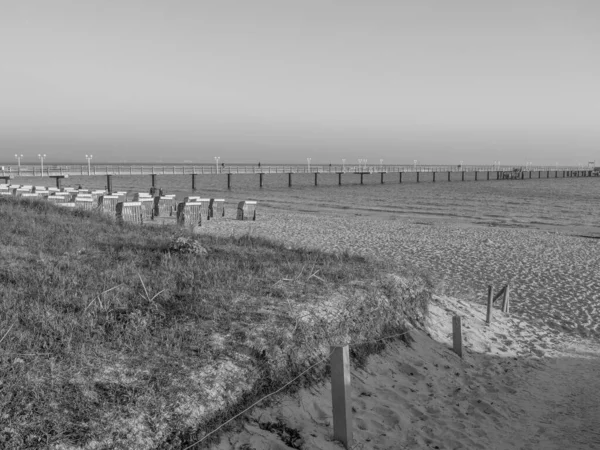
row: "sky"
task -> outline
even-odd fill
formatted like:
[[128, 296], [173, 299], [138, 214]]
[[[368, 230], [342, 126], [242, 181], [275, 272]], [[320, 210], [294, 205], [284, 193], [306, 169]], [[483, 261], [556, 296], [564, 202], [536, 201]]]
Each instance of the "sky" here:
[[309, 156], [313, 164], [368, 159], [369, 163], [410, 164], [416, 159], [422, 164], [490, 164], [497, 160], [504, 164], [575, 164], [600, 159], [600, 3], [596, 0], [531, 1], [441, 0], [390, 1], [316, 0], [166, 1], [0, 0], [0, 160], [15, 163], [14, 154], [24, 154], [23, 163], [38, 163], [37, 153], [47, 153], [47, 161], [85, 161], [85, 154], [94, 154], [94, 162], [213, 162], [216, 155], [223, 162], [304, 163]]

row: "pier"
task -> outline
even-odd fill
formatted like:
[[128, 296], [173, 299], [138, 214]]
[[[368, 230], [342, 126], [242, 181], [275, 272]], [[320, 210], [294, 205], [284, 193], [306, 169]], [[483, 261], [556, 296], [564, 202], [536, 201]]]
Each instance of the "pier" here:
[[403, 183], [403, 174], [416, 174], [416, 182], [436, 182], [436, 175], [446, 174], [448, 182], [457, 181], [465, 181], [465, 174], [474, 174], [474, 181], [487, 180], [501, 180], [512, 179], [588, 177], [600, 175], [600, 167], [544, 166], [531, 167], [515, 166], [485, 166], [379, 165], [368, 166], [336, 165], [313, 166], [301, 165], [271, 165], [267, 166], [249, 165], [231, 165], [226, 167], [214, 165], [114, 165], [96, 164], [92, 165], [46, 165], [42, 168], [35, 166], [4, 166], [0, 172], [0, 179], [17, 181], [19, 177], [47, 177], [55, 179], [56, 186], [60, 188], [61, 180], [70, 176], [105, 176], [109, 191], [112, 184], [112, 176], [133, 176], [148, 175], [152, 187], [156, 186], [157, 175], [174, 175], [190, 177], [192, 190], [196, 189], [196, 176], [211, 175], [220, 175], [227, 176], [227, 186], [230, 190], [235, 175], [258, 175], [258, 185], [263, 188], [264, 176], [271, 174], [288, 174], [288, 188], [293, 186], [293, 174], [312, 174], [314, 178], [314, 185], [318, 187], [319, 175], [338, 175], [338, 185], [342, 186], [343, 176], [359, 176], [362, 185], [365, 176], [380, 176], [380, 184], [384, 184], [384, 174], [398, 174], [397, 183]]

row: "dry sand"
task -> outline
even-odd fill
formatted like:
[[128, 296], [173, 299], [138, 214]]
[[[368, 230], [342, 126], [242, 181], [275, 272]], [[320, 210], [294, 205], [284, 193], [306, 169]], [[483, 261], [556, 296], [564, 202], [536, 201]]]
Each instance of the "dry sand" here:
[[[373, 356], [365, 370], [352, 370], [354, 448], [371, 449], [428, 448], [453, 449], [600, 449], [600, 347], [595, 339], [598, 323], [600, 245], [596, 241], [537, 230], [478, 228], [435, 222], [420, 223], [402, 220], [322, 214], [292, 214], [260, 210], [257, 222], [222, 220], [205, 223], [199, 232], [215, 235], [252, 234], [280, 240], [291, 246], [313, 247], [331, 251], [347, 250], [425, 269], [445, 280], [447, 293], [464, 293], [463, 300], [439, 295], [433, 300], [427, 329], [411, 331], [414, 342], [409, 347], [393, 342], [381, 355]], [[253, 409], [241, 431], [224, 435], [216, 449], [342, 448], [332, 440], [330, 385], [325, 385], [279, 398], [273, 406]], [[482, 301], [487, 283], [499, 284], [510, 280], [513, 287], [511, 316], [495, 310], [493, 325], [486, 326], [484, 306], [465, 299]], [[463, 317], [465, 354], [462, 360], [450, 350], [451, 318], [456, 313]]]

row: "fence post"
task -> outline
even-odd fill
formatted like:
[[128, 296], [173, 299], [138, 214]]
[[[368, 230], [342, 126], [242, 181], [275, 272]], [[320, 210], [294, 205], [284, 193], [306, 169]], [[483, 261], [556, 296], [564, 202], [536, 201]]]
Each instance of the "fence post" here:
[[462, 358], [462, 337], [461, 316], [455, 315], [452, 320], [453, 330], [453, 350], [458, 356]]
[[491, 324], [492, 316], [493, 293], [493, 286], [489, 285], [488, 288], [487, 310], [486, 320], [486, 324]]
[[342, 442], [347, 449], [352, 445], [352, 422], [351, 399], [350, 391], [351, 387], [349, 356], [349, 347], [347, 346], [333, 346], [331, 357], [331, 387], [332, 395], [334, 440]]
[[510, 310], [509, 288], [509, 286], [507, 283], [505, 290], [502, 305], [502, 310], [503, 312], [508, 314]]

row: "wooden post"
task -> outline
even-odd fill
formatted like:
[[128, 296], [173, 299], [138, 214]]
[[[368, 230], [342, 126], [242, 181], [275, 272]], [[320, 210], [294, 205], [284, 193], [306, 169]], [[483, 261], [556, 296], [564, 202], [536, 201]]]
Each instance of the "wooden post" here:
[[292, 187], [292, 173], [290, 173], [292, 172], [288, 173], [288, 187]]
[[489, 181], [490, 177], [490, 171], [487, 171], [487, 181]]
[[106, 175], [107, 179], [107, 190], [110, 196], [111, 193], [112, 195], [112, 182], [111, 175], [108, 174]]
[[526, 172], [522, 171], [521, 174], [521, 178], [523, 181], [524, 177], [524, 173]]
[[550, 172], [548, 169], [547, 174], [547, 178], [550, 178]]
[[402, 183], [402, 172], [399, 172], [399, 183]]
[[196, 175], [194, 172], [192, 175], [192, 190], [195, 191], [196, 189]]
[[350, 373], [349, 350], [348, 346], [336, 346], [332, 348], [331, 363], [331, 385], [333, 413], [333, 439], [341, 442], [346, 448], [350, 448], [353, 440], [352, 435], [351, 384]]
[[435, 182], [436, 180], [436, 172], [433, 172], [432, 175], [432, 182]]
[[263, 188], [263, 173], [261, 173], [263, 172], [259, 173], [259, 187]]
[[338, 183], [341, 187], [342, 181], [342, 173], [340, 173], [342, 172], [338, 173]]
[[419, 178], [420, 172], [417, 171], [416, 174], [416, 179], [417, 183], [419, 182]]
[[530, 169], [529, 173], [529, 177], [531, 180], [532, 176], [532, 172]]
[[156, 176], [153, 172], [151, 175], [151, 186], [154, 187], [155, 187], [155, 178]]
[[538, 171], [538, 177], [540, 180], [541, 176], [541, 171]]
[[478, 179], [478, 173], [476, 169], [475, 174], [475, 178], [474, 176], [476, 182]]
[[315, 172], [314, 176], [315, 178], [315, 180], [314, 183], [316, 187], [318, 184], [318, 172]]
[[228, 189], [231, 189], [231, 178], [232, 174], [230, 173], [228, 173], [227, 176], [227, 185]]
[[462, 337], [461, 316], [455, 315], [452, 320], [453, 330], [453, 350], [458, 356], [462, 358]]
[[361, 173], [360, 176], [360, 183], [362, 186], [363, 182], [363, 173]]
[[487, 310], [486, 320], [486, 324], [490, 326], [492, 319], [492, 315], [493, 295], [493, 286], [489, 285], [488, 288]]
[[381, 172], [381, 184], [384, 184], [384, 172]]
[[509, 313], [510, 309], [509, 287], [509, 285], [506, 285], [506, 286], [503, 298], [502, 307], [502, 311], [507, 314]]
[[462, 174], [462, 181], [465, 181], [465, 173], [463, 169]]
[[452, 172], [448, 171], [448, 182], [452, 181], [451, 180], [451, 173]]

